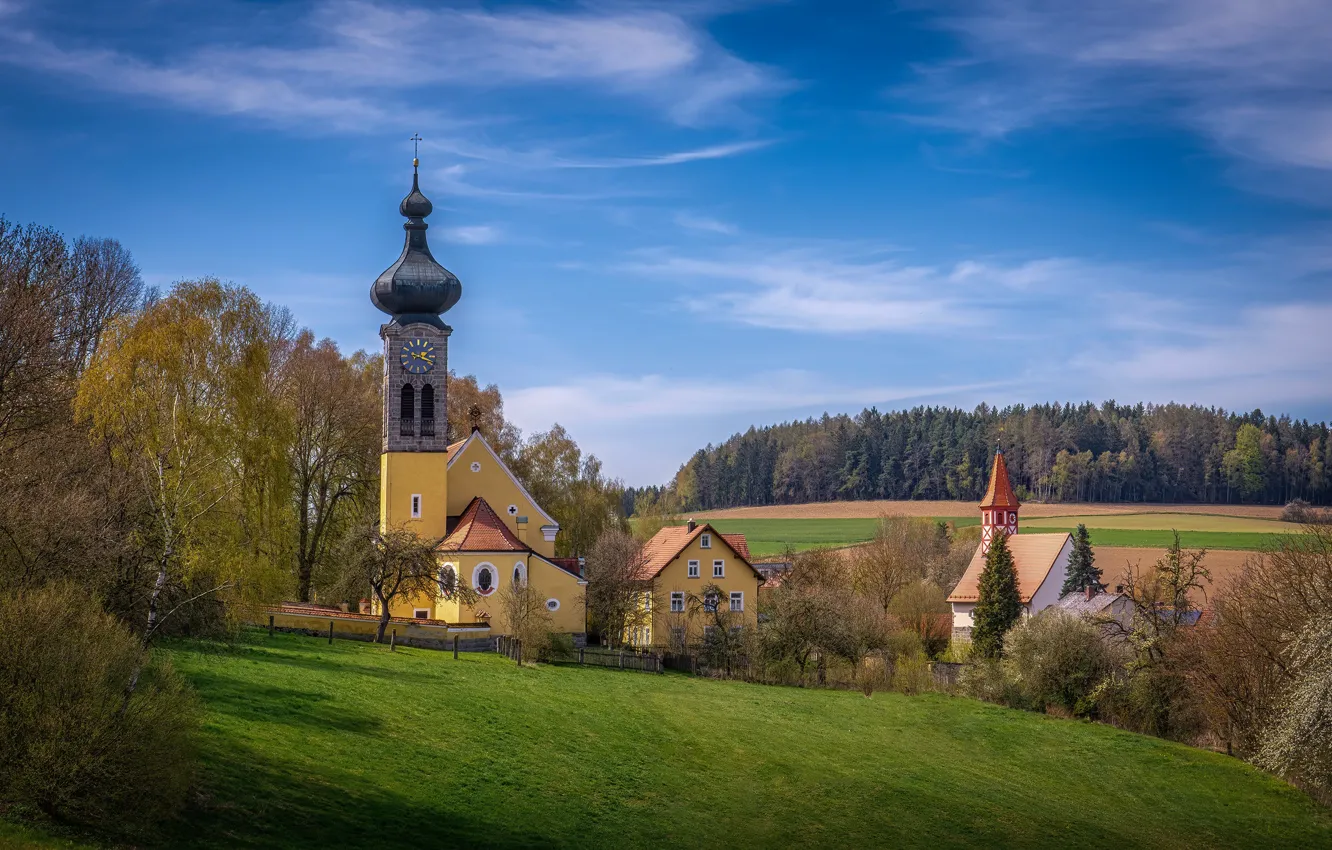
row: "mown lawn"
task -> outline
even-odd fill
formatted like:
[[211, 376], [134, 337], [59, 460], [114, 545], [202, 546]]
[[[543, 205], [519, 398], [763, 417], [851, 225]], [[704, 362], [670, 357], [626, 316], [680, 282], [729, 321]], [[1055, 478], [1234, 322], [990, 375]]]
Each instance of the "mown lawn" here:
[[[1281, 532], [1209, 530], [1232, 527], [1223, 522], [1235, 518], [1177, 514], [1161, 514], [1161, 521], [1139, 520], [1139, 524], [1157, 526], [1144, 528], [1124, 527], [1099, 527], [1098, 521], [1111, 525], [1127, 522], [1114, 516], [1097, 516], [1041, 519], [1023, 523], [1021, 527], [1030, 533], [1072, 532], [1080, 520], [1088, 525], [1094, 546], [1142, 548], [1164, 548], [1173, 541], [1172, 528], [1178, 528], [1183, 545], [1192, 548], [1236, 550], [1260, 550], [1276, 546], [1282, 537]], [[797, 518], [793, 519], [727, 519], [710, 521], [719, 531], [745, 533], [754, 558], [781, 555], [789, 545], [797, 551], [820, 546], [845, 546], [873, 539], [878, 519]], [[1235, 528], [1268, 527], [1283, 529], [1288, 524], [1238, 519]], [[979, 517], [937, 517], [958, 527], [978, 525]]]
[[249, 632], [234, 647], [180, 640], [167, 646], [206, 704], [200, 799], [163, 839], [166, 846], [270, 848], [560, 846], [574, 847], [743, 846], [1062, 847], [1068, 846], [1311, 847], [1332, 845], [1332, 818], [1300, 793], [1234, 759], [1096, 725], [1007, 710], [960, 698], [804, 690], [575, 667], [519, 668], [495, 655], [451, 655], [346, 642]]

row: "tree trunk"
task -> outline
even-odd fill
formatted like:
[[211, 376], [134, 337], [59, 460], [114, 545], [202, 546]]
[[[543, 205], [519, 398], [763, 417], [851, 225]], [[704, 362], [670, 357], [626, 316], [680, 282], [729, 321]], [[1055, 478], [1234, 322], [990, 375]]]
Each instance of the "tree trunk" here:
[[167, 581], [169, 552], [165, 552], [159, 562], [159, 567], [153, 590], [149, 598], [147, 625], [139, 652], [124, 692], [124, 697], [118, 714], [123, 715], [127, 710], [139, 682], [144, 664], [148, 655], [147, 651], [158, 623], [158, 613], [160, 597]]
[[298, 557], [298, 601], [305, 603], [311, 602], [312, 569], [313, 565], [303, 552]]
[[376, 594], [380, 604], [380, 617], [377, 629], [376, 639], [375, 643], [382, 643], [391, 617], [388, 603], [382, 595]]

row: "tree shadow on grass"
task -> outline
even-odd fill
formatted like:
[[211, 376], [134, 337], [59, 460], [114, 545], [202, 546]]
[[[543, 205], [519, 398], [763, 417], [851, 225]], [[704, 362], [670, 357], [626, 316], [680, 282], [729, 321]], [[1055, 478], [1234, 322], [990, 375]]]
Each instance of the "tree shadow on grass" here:
[[382, 725], [380, 718], [361, 712], [356, 712], [326, 693], [283, 687], [264, 686], [246, 680], [200, 671], [189, 678], [203, 695], [208, 709], [240, 720], [308, 727], [316, 730], [366, 734], [375, 733]]
[[454, 807], [442, 795], [437, 805], [426, 806], [385, 788], [389, 778], [350, 773], [340, 768], [317, 769], [275, 759], [269, 754], [228, 739], [223, 750], [212, 752], [196, 799], [179, 819], [163, 830], [163, 846], [272, 848], [389, 847], [522, 847], [551, 846], [552, 840], [521, 826], [483, 819]]

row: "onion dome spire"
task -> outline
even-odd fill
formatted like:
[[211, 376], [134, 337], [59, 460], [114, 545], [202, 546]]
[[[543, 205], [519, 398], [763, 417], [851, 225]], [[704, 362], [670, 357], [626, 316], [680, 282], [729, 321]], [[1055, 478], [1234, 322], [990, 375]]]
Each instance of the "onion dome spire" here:
[[400, 204], [399, 211], [408, 221], [402, 226], [406, 232], [405, 243], [400, 257], [375, 280], [370, 293], [371, 301], [377, 308], [393, 317], [393, 321], [401, 325], [419, 322], [446, 328], [439, 316], [457, 303], [462, 293], [459, 279], [434, 259], [427, 244], [425, 218], [431, 214], [433, 206], [419, 188], [419, 158], [413, 158], [413, 188]]

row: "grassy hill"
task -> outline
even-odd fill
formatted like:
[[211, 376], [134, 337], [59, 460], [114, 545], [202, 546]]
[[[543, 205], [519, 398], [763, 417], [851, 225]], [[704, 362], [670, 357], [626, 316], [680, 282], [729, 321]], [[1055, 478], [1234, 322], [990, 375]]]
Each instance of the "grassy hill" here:
[[1234, 759], [1104, 727], [1018, 712], [958, 698], [801, 690], [596, 669], [545, 666], [520, 669], [497, 656], [398, 651], [362, 644], [251, 632], [232, 648], [201, 642], [173, 642], [168, 649], [206, 703], [200, 799], [182, 822], [171, 826], [166, 844], [191, 847], [472, 846], [648, 847], [653, 846], [1072, 846], [1307, 847], [1332, 845], [1332, 818], [1298, 792]]

